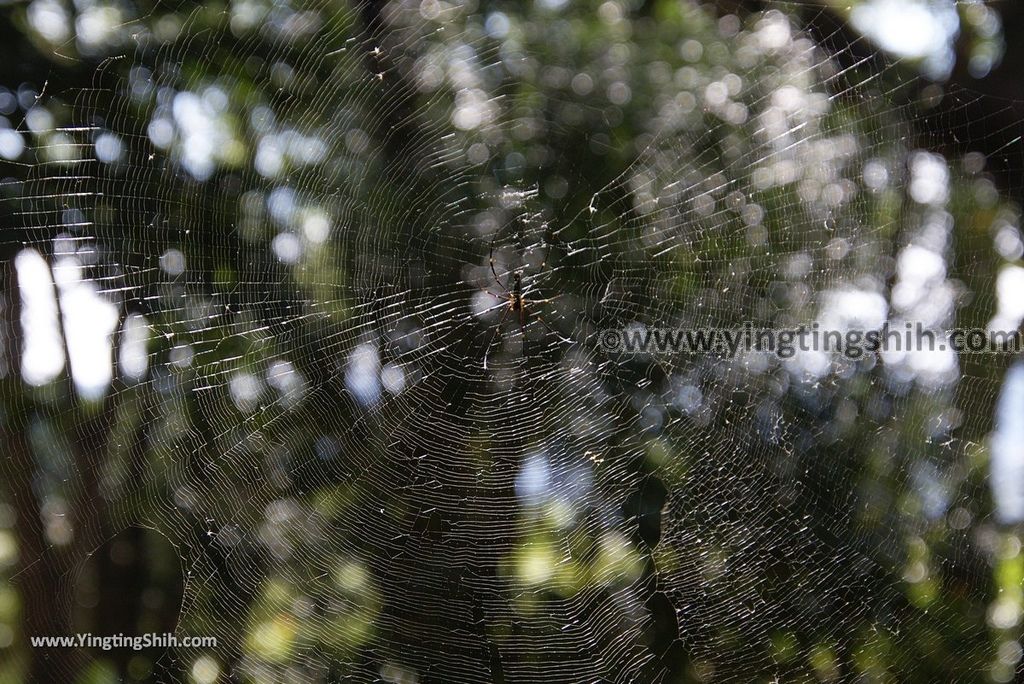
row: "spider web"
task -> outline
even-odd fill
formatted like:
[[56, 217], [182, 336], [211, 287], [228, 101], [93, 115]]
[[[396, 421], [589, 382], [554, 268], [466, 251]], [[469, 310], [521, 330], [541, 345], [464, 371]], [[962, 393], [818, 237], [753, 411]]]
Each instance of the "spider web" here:
[[[855, 361], [836, 355], [616, 355], [600, 348], [599, 331], [627, 327], [790, 326], [819, 319], [846, 328], [917, 320], [938, 331], [960, 322], [965, 289], [978, 325], [1006, 307], [995, 288], [991, 239], [955, 247], [953, 219], [984, 214], [1012, 254], [1017, 220], [975, 157], [947, 161], [913, 126], [927, 111], [912, 67], [859, 58], [863, 42], [803, 30], [797, 4], [737, 19], [684, 3], [626, 27], [627, 4], [473, 8], [429, 1], [417, 4], [231, 3], [222, 10], [161, 7], [117, 26], [125, 48], [99, 66], [88, 89], [36, 93], [20, 131], [31, 143], [5, 187], [22, 294], [25, 351], [47, 348], [46, 325], [62, 326], [66, 367], [36, 368], [31, 402], [11, 393], [7, 411], [64, 426], [84, 448], [49, 452], [45, 498], [73, 502], [78, 481], [99, 482], [81, 505], [108, 522], [73, 526], [84, 560], [117, 531], [140, 525], [168, 538], [182, 564], [184, 587], [176, 634], [217, 636], [217, 648], [158, 653], [177, 681], [218, 671], [239, 681], [559, 682], [826, 679], [884, 676], [1012, 677], [1014, 660], [1015, 622], [987, 619], [966, 605], [1020, 610], [1020, 598], [997, 598], [989, 568], [1005, 554], [978, 459], [997, 392], [996, 361], [907, 354]], [[527, 297], [522, 326], [506, 298], [518, 270]], [[51, 390], [70, 377], [74, 408]], [[571, 23], [592, 20], [598, 35], [582, 39]], [[60, 308], [29, 301], [48, 286]], [[70, 605], [75, 574], [63, 577]]]

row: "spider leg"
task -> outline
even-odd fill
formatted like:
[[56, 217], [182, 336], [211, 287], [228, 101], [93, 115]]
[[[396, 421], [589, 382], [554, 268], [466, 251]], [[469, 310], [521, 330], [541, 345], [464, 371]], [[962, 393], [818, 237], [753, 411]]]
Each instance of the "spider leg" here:
[[489, 264], [495, 283], [507, 294], [511, 294], [506, 285], [502, 283], [496, 272], [494, 254], [494, 244], [499, 231], [495, 231], [495, 233], [491, 240], [489, 258]]
[[497, 325], [496, 325], [485, 350], [483, 361], [483, 369], [487, 370], [488, 365], [487, 363], [490, 350], [501, 327], [508, 315], [510, 308], [506, 308]]
[[493, 306], [489, 306], [479, 311], [471, 311], [468, 315], [467, 320], [471, 320], [475, 317], [480, 317], [485, 316], [499, 309], [507, 309], [509, 306], [509, 302], [507, 298], [496, 295], [501, 301]]
[[526, 333], [526, 318], [525, 301], [520, 297], [519, 304], [520, 337], [522, 346], [522, 355], [528, 358], [528, 341]]
[[537, 299], [531, 299], [532, 294], [542, 295], [542, 286], [531, 284], [523, 289], [523, 296], [527, 303], [541, 303], [557, 299], [565, 293], [560, 293], [547, 298]]
[[[568, 338], [567, 338], [556, 331], [537, 313], [532, 313], [533, 317], [538, 321], [551, 333], [558, 337], [561, 342], [565, 343], [571, 343], [574, 341]], [[524, 337], [525, 340], [525, 334]]]
[[509, 306], [510, 298], [511, 295], [504, 295], [493, 292], [484, 288], [480, 288], [481, 292], [488, 294], [500, 300], [499, 303], [493, 306], [489, 306], [480, 311], [472, 312], [468, 315], [470, 320], [475, 316], [482, 316], [501, 308]]
[[548, 222], [544, 222], [544, 234], [542, 238], [542, 244], [544, 251], [544, 253], [539, 270], [546, 268], [553, 240], [553, 233], [550, 225]]
[[540, 304], [549, 303], [558, 299], [562, 296], [562, 294], [558, 294], [551, 297], [542, 299], [530, 299], [524, 300], [528, 304]]

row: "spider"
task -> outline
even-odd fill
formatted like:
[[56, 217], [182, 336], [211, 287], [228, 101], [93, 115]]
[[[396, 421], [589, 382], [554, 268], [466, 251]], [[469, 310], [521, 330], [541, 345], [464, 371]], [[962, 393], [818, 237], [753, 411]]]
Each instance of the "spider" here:
[[[490, 244], [489, 266], [494, 282], [502, 290], [503, 294], [499, 294], [483, 287], [482, 291], [504, 301], [503, 312], [486, 347], [483, 362], [483, 367], [486, 371], [490, 350], [509, 313], [518, 313], [520, 331], [525, 341], [525, 331], [527, 323], [527, 319], [531, 314], [528, 310], [528, 306], [548, 303], [557, 299], [559, 295], [543, 299], [528, 299], [523, 285], [523, 271], [519, 269], [509, 271], [506, 275], [506, 284], [502, 282], [495, 269], [494, 243], [497, 237], [497, 232]], [[564, 342], [572, 342], [553, 330], [539, 314], [531, 313], [546, 329]], [[541, 264], [541, 270], [546, 264], [546, 255]]]

